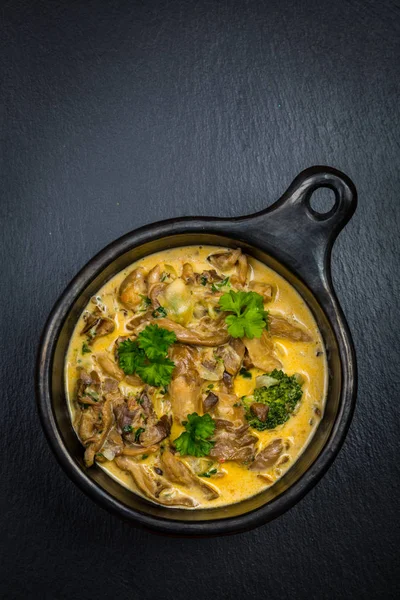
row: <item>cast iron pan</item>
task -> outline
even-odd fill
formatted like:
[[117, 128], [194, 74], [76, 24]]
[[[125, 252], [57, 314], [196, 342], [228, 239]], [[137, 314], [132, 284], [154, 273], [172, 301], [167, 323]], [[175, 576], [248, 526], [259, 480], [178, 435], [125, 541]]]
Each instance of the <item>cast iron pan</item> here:
[[[236, 218], [184, 218], [165, 221], [134, 230], [108, 246], [89, 262], [69, 285], [55, 306], [46, 324], [40, 346], [37, 365], [37, 397], [40, 416], [46, 436], [58, 460], [69, 476], [84, 492], [102, 506], [132, 523], [158, 532], [179, 535], [215, 535], [244, 531], [268, 522], [290, 508], [314, 486], [331, 465], [345, 438], [354, 408], [356, 392], [356, 360], [350, 333], [332, 286], [330, 267], [331, 248], [338, 234], [354, 213], [357, 202], [356, 189], [347, 176], [329, 167], [319, 166], [303, 170], [280, 199], [267, 209], [253, 215]], [[96, 466], [87, 469], [83, 463], [83, 449], [72, 428], [64, 394], [63, 366], [69, 340], [78, 317], [93, 294], [110, 278], [133, 262], [151, 253], [172, 247], [206, 244], [237, 247], [268, 265], [288, 280], [300, 293], [315, 316], [326, 345], [329, 370], [329, 388], [325, 413], [312, 441], [296, 463], [273, 487], [241, 503], [221, 508], [190, 511], [156, 506], [120, 486]], [[310, 207], [310, 196], [319, 187], [331, 188], [335, 195], [335, 204], [329, 212], [320, 215]]]

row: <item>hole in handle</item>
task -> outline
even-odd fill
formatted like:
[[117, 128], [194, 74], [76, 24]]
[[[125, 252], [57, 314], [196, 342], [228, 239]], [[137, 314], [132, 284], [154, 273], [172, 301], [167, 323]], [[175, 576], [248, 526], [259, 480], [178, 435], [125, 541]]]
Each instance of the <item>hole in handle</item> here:
[[337, 200], [336, 195], [333, 189], [323, 186], [325, 187], [318, 187], [312, 194], [309, 200], [309, 206], [311, 210], [317, 215], [321, 216], [325, 216], [329, 213], [334, 210]]

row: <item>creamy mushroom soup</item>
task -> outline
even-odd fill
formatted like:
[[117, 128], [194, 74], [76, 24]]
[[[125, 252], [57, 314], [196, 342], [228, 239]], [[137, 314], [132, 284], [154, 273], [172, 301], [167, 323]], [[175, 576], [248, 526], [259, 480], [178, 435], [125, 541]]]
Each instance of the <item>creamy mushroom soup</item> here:
[[65, 363], [66, 392], [73, 426], [83, 446], [85, 464], [89, 467], [96, 463], [123, 486], [157, 504], [190, 509], [215, 507], [235, 503], [254, 495], [273, 485], [294, 463], [312, 438], [323, 413], [327, 386], [327, 369], [324, 345], [313, 316], [301, 297], [287, 281], [265, 265], [237, 249], [206, 246], [190, 246], [167, 250], [146, 257], [129, 266], [106, 283], [91, 300], [80, 317], [71, 339]]

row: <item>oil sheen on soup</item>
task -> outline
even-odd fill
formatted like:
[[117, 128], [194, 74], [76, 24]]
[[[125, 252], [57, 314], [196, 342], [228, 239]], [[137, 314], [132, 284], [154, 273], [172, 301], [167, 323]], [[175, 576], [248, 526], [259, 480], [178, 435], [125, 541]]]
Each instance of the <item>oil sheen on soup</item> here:
[[148, 256], [134, 263], [108, 281], [89, 302], [76, 325], [67, 353], [65, 369], [66, 392], [73, 426], [82, 444], [85, 463], [89, 467], [96, 463], [123, 486], [157, 504], [188, 509], [211, 508], [239, 502], [270, 487], [292, 466], [312, 438], [323, 413], [327, 384], [326, 355], [321, 335], [310, 311], [295, 289], [277, 273], [240, 250], [209, 246], [191, 246], [171, 249]]

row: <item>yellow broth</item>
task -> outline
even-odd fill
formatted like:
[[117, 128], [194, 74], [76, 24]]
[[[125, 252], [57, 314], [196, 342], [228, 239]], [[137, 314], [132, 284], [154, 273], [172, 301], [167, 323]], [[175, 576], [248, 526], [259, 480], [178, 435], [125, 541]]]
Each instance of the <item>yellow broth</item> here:
[[[257, 450], [261, 450], [278, 437], [288, 442], [289, 448], [277, 463], [262, 474], [248, 470], [247, 466], [229, 460], [219, 466], [223, 476], [204, 480], [209, 484], [217, 486], [220, 496], [213, 500], [206, 500], [198, 490], [189, 492], [199, 503], [198, 508], [212, 508], [238, 502], [256, 494], [274, 484], [297, 460], [314, 434], [323, 413], [327, 387], [327, 369], [324, 345], [316, 323], [308, 307], [293, 287], [283, 278], [274, 271], [254, 258], [248, 257], [250, 268], [250, 279], [272, 284], [275, 289], [273, 300], [265, 307], [275, 314], [280, 314], [299, 324], [311, 334], [312, 342], [296, 342], [282, 338], [275, 339], [276, 350], [284, 371], [288, 374], [300, 373], [304, 378], [302, 398], [294, 413], [287, 422], [273, 430], [253, 431], [259, 439]], [[206, 257], [222, 248], [210, 246], [191, 246], [166, 250], [146, 257], [131, 265], [116, 275], [99, 290], [96, 296], [115, 317], [116, 328], [112, 333], [94, 340], [90, 352], [82, 354], [82, 344], [85, 339], [80, 333], [84, 325], [83, 313], [77, 323], [69, 345], [65, 366], [65, 380], [66, 392], [72, 423], [76, 424], [78, 407], [75, 398], [80, 367], [90, 371], [95, 365], [93, 355], [97, 352], [106, 350], [111, 351], [117, 338], [130, 333], [125, 326], [127, 320], [126, 313], [133, 314], [122, 307], [118, 300], [118, 290], [121, 283], [132, 270], [140, 266], [149, 271], [160, 262], [169, 265], [180, 275], [184, 263], [191, 262], [196, 273], [211, 268]], [[134, 492], [142, 495], [135, 484], [130, 474], [118, 468], [113, 460], [97, 464], [122, 485]], [[251, 394], [254, 389], [256, 376], [263, 374], [262, 370], [251, 368], [252, 379], [236, 376], [234, 390], [238, 397]], [[183, 430], [181, 425], [173, 423], [170, 439], [174, 440]], [[120, 388], [124, 394], [138, 390], [121, 381]], [[154, 464], [154, 455], [150, 455], [141, 462], [150, 465]], [[91, 311], [95, 305], [91, 301], [86, 309]], [[177, 488], [187, 492], [183, 487], [177, 484]], [[218, 382], [213, 390], [218, 391]], [[210, 459], [209, 467], [214, 463]]]

